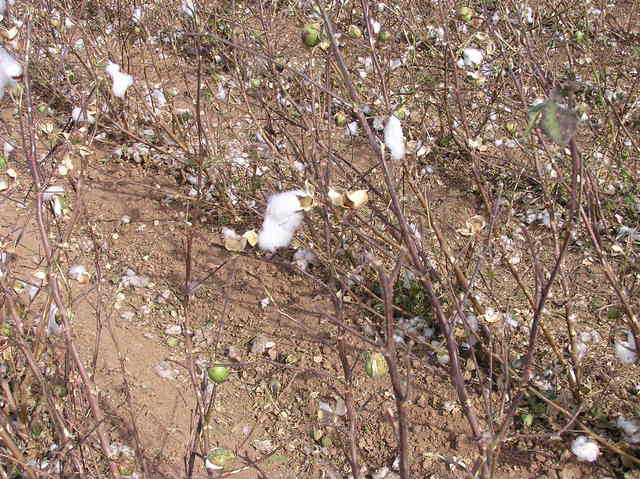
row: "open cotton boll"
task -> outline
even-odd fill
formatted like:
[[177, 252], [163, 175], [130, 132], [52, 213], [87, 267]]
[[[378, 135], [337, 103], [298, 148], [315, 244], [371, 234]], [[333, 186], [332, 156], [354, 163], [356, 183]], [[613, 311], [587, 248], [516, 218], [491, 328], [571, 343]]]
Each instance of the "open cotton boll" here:
[[81, 107], [76, 106], [76, 107], [73, 108], [72, 113], [72, 117], [73, 121], [78, 122], [80, 121], [83, 116]]
[[133, 84], [133, 77], [125, 73], [120, 72], [116, 72], [113, 76], [113, 82], [112, 91], [115, 97], [123, 98], [125, 94], [127, 89]]
[[105, 72], [111, 76], [112, 76], [118, 72], [120, 72], [120, 67], [119, 65], [112, 62], [109, 62], [105, 68]]
[[403, 132], [400, 120], [392, 114], [387, 121], [384, 132], [384, 136], [385, 146], [390, 149], [391, 157], [395, 160], [402, 160], [404, 157], [406, 152]]
[[86, 122], [91, 124], [95, 122], [95, 120], [92, 113], [91, 113], [79, 106], [73, 107], [72, 114], [71, 114], [73, 121], [77, 123], [82, 122]]
[[633, 335], [630, 329], [627, 332], [627, 339], [626, 341], [616, 338], [614, 342], [614, 353], [617, 359], [627, 364], [632, 364], [636, 362], [638, 358], [637, 349]]
[[640, 444], [640, 418], [633, 418], [628, 420], [623, 417], [619, 417], [616, 423], [617, 427], [621, 429], [623, 433], [623, 438], [631, 444]]
[[3, 151], [5, 159], [9, 158], [11, 154], [15, 149], [15, 147], [11, 144], [7, 142], [5, 142], [3, 147]]
[[120, 98], [123, 98], [125, 94], [127, 89], [133, 84], [133, 76], [120, 72], [113, 76], [113, 84], [112, 91], [114, 95]]
[[120, 65], [110, 62], [105, 69], [106, 73], [110, 75], [112, 79], [113, 83], [112, 88], [112, 92], [116, 97], [123, 98], [125, 94], [127, 89], [133, 84], [133, 77], [130, 75], [120, 71]]
[[483, 54], [481, 50], [473, 48], [465, 48], [463, 51], [463, 58], [464, 64], [468, 67], [470, 67], [481, 64], [483, 60]]
[[48, 201], [48, 200], [52, 200], [56, 195], [64, 193], [64, 186], [60, 185], [53, 185], [46, 188], [43, 193], [43, 200]]
[[287, 229], [282, 227], [272, 219], [266, 216], [261, 230], [258, 236], [258, 245], [260, 249], [274, 253], [278, 249], [288, 247], [294, 237], [295, 230]]
[[140, 22], [142, 18], [142, 9], [139, 7], [138, 7], [133, 10], [132, 18], [132, 22], [137, 24], [140, 23]]
[[149, 93], [147, 97], [147, 103], [151, 106], [158, 108], [165, 106], [167, 102], [166, 97], [163, 91], [159, 89], [155, 89]]
[[571, 450], [576, 457], [581, 461], [592, 462], [596, 461], [599, 454], [599, 447], [597, 443], [591, 439], [585, 436], [579, 436], [571, 443]]
[[59, 310], [56, 305], [52, 303], [49, 310], [47, 329], [47, 335], [51, 336], [52, 335], [57, 335], [61, 334], [62, 330], [62, 325], [58, 323], [56, 316]]
[[8, 77], [14, 79], [18, 78], [22, 76], [23, 70], [22, 65], [9, 54], [4, 48], [0, 47], [0, 70]]
[[194, 16], [196, 12], [196, 8], [193, 0], [184, 0], [182, 3], [181, 7], [181, 11], [189, 16], [193, 17]]
[[70, 278], [81, 283], [82, 283], [90, 276], [85, 266], [81, 265], [74, 265], [69, 268], [68, 275]]
[[274, 252], [280, 248], [287, 247], [290, 243], [297, 229], [303, 220], [302, 207], [298, 196], [305, 196], [304, 192], [300, 190], [292, 190], [272, 195], [268, 200], [264, 221], [258, 237], [258, 246], [263, 250]]
[[301, 190], [291, 190], [275, 194], [269, 197], [265, 215], [275, 221], [280, 227], [292, 230], [296, 230], [302, 221], [303, 217], [302, 212], [302, 206], [298, 196], [306, 196], [305, 192]]
[[306, 248], [300, 248], [294, 253], [293, 259], [295, 263], [301, 270], [306, 271], [309, 264], [313, 262], [316, 258], [315, 254], [310, 250]]

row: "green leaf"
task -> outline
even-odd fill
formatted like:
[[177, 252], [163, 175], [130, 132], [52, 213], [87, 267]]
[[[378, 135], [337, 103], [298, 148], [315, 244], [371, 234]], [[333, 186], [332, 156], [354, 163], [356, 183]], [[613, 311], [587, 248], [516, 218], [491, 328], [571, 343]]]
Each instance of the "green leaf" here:
[[534, 416], [533, 415], [529, 413], [524, 413], [526, 414], [522, 414], [521, 417], [522, 421], [525, 426], [530, 426], [532, 425], [534, 420]]

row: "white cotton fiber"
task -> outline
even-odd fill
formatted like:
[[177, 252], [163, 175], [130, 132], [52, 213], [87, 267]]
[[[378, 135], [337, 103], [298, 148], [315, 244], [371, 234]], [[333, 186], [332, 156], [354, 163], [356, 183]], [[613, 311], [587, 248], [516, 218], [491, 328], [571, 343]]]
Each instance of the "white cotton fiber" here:
[[618, 417], [616, 425], [622, 430], [623, 434], [623, 438], [628, 442], [632, 444], [640, 444], [640, 418], [632, 418], [628, 420], [623, 417]]
[[109, 62], [105, 68], [106, 73], [112, 76], [118, 72], [120, 72], [120, 67], [119, 65], [112, 62]]
[[0, 47], [0, 68], [5, 75], [11, 78], [19, 78], [23, 72], [22, 65], [9, 54], [5, 49]]
[[15, 79], [21, 77], [23, 72], [22, 65], [11, 56], [4, 48], [0, 47], [0, 99], [2, 99], [7, 87], [13, 89], [17, 84]]
[[138, 7], [133, 10], [132, 19], [133, 23], [139, 24], [141, 22], [142, 16], [142, 9], [139, 7]]
[[262, 228], [258, 237], [258, 246], [263, 250], [274, 252], [280, 248], [287, 247], [290, 243], [297, 229], [300, 225], [303, 219], [302, 208], [298, 196], [305, 196], [304, 192], [300, 190], [293, 190], [274, 194], [269, 198]]
[[463, 61], [465, 66], [470, 67], [476, 66], [481, 64], [483, 60], [483, 54], [481, 50], [473, 48], [465, 48], [463, 51]]
[[305, 248], [299, 248], [295, 253], [293, 257], [294, 262], [301, 270], [306, 271], [309, 264], [314, 262], [316, 258], [315, 254], [309, 249]]
[[62, 332], [62, 325], [58, 323], [56, 316], [59, 310], [57, 306], [52, 303], [50, 307], [48, 316], [47, 335], [51, 336], [54, 335], [60, 335]]
[[626, 341], [616, 338], [614, 342], [614, 353], [617, 359], [627, 364], [632, 364], [636, 362], [638, 358], [636, 344], [631, 330], [627, 330], [627, 339]]
[[68, 276], [72, 279], [82, 283], [85, 279], [89, 277], [89, 274], [85, 266], [81, 265], [72, 265], [69, 269]]
[[395, 160], [402, 160], [405, 155], [405, 145], [402, 127], [399, 119], [392, 114], [387, 121], [384, 131], [384, 136], [385, 146], [390, 149], [391, 157]]
[[581, 461], [592, 462], [596, 461], [599, 454], [599, 447], [597, 443], [591, 439], [585, 436], [579, 436], [571, 443], [571, 450], [576, 457]]
[[196, 11], [196, 7], [193, 0], [184, 0], [182, 3], [181, 7], [181, 11], [187, 15], [192, 17], [195, 16]]
[[110, 75], [112, 79], [113, 83], [112, 88], [112, 92], [116, 97], [123, 98], [125, 94], [127, 89], [133, 84], [133, 78], [131, 75], [124, 73], [120, 71], [120, 66], [111, 62], [110, 62], [105, 69], [106, 73]]

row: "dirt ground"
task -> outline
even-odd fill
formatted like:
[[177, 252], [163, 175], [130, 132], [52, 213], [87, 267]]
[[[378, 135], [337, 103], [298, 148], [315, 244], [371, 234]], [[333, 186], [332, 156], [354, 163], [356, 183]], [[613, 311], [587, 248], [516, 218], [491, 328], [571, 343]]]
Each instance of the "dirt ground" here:
[[[82, 185], [82, 226], [69, 239], [61, 254], [60, 271], [65, 272], [73, 263], [86, 265], [90, 278], [83, 283], [65, 280], [70, 303], [73, 307], [73, 334], [100, 393], [100, 402], [105, 411], [111, 441], [132, 447], [137, 436], [149, 469], [158, 477], [183, 477], [183, 460], [197, 419], [195, 389], [187, 367], [184, 339], [169, 328], [184, 327], [183, 307], [178, 298], [184, 288], [183, 233], [181, 211], [162, 207], [158, 190], [171, 184], [172, 178], [145, 175], [133, 164], [111, 172], [99, 167], [87, 172], [88, 182]], [[275, 454], [259, 464], [268, 477], [319, 477], [331, 470], [331, 463], [342, 464], [339, 439], [331, 447], [320, 447], [311, 436], [318, 423], [318, 400], [334, 401], [340, 386], [334, 380], [303, 371], [319, 369], [336, 376], [340, 373], [336, 357], [321, 344], [309, 344], [309, 332], [321, 339], [328, 324], [321, 316], [330, 305], [298, 273], [287, 270], [285, 260], [268, 261], [252, 252], [237, 255], [223, 249], [221, 235], [204, 225], [193, 255], [202, 262], [196, 266], [195, 278], [203, 278], [191, 298], [190, 317], [193, 333], [193, 353], [201, 359], [195, 378], [199, 389], [208, 355], [211, 361], [248, 363], [217, 388], [209, 433], [213, 447], [226, 447], [256, 461], [265, 451], [256, 449], [255, 441], [270, 440]], [[470, 465], [477, 451], [444, 370], [425, 360], [414, 359], [415, 376], [408, 412], [411, 423], [413, 477], [452, 478], [462, 477], [459, 463]], [[393, 399], [384, 382], [358, 375], [355, 402], [361, 407], [358, 440], [364, 462], [374, 470], [389, 465], [395, 442], [388, 414]], [[595, 469], [577, 465], [550, 443], [523, 441], [505, 447], [499, 478], [564, 478], [595, 477]], [[5, 244], [19, 238], [14, 269], [28, 278], [43, 265], [31, 203], [25, 210], [5, 202], [2, 211], [2, 237]], [[118, 288], [118, 282], [127, 269], [151, 279], [147, 288]], [[273, 339], [274, 346], [261, 353], [251, 353], [251, 344], [259, 334]], [[295, 370], [281, 369], [266, 362], [296, 356]], [[293, 319], [306, 336], [298, 338], [286, 307], [294, 304], [300, 313]], [[161, 377], [157, 365], [165, 364], [171, 372], [171, 378]], [[51, 338], [51, 347], [62, 353], [62, 338]], [[260, 477], [255, 471], [244, 471], [233, 477]], [[460, 204], [460, 218], [468, 217], [468, 210]], [[443, 191], [450, 201], [460, 194]], [[270, 298], [269, 305], [261, 306], [263, 298]], [[219, 351], [214, 359], [210, 350]]]

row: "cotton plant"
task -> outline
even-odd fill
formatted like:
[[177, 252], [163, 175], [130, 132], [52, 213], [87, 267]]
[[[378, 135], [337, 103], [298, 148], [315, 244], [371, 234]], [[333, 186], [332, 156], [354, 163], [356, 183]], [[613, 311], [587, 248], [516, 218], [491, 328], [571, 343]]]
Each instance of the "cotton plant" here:
[[120, 71], [120, 65], [110, 62], [109, 62], [105, 70], [107, 74], [111, 77], [113, 83], [112, 86], [112, 91], [113, 95], [120, 98], [124, 98], [127, 90], [133, 83], [133, 77], [126, 73]]
[[261, 250], [267, 251], [273, 253], [278, 249], [287, 247], [291, 242], [296, 231], [302, 222], [303, 218], [303, 209], [300, 198], [307, 196], [305, 191], [300, 190], [292, 190], [274, 194], [269, 197], [266, 210], [263, 224], [258, 236], [258, 245]]

